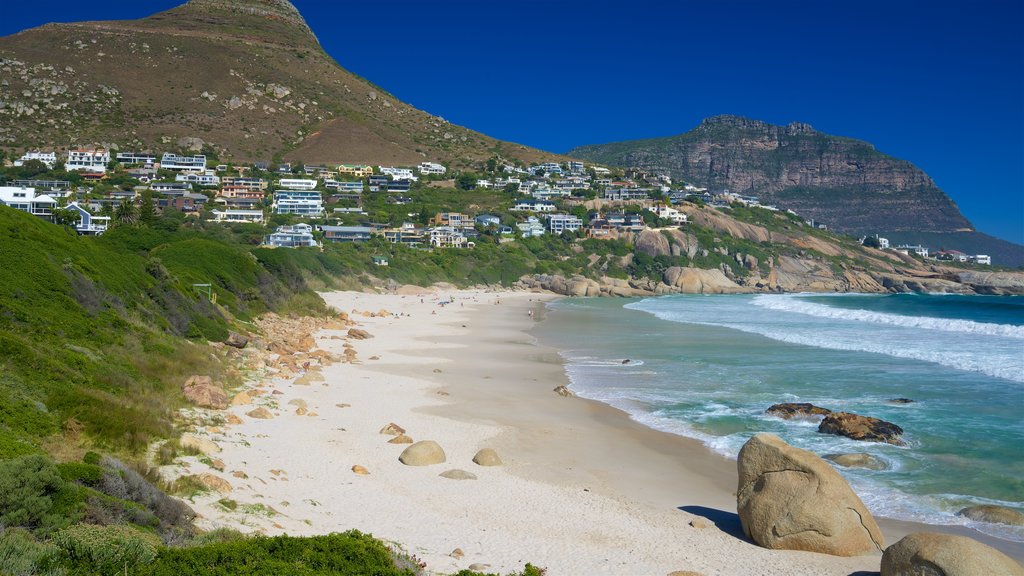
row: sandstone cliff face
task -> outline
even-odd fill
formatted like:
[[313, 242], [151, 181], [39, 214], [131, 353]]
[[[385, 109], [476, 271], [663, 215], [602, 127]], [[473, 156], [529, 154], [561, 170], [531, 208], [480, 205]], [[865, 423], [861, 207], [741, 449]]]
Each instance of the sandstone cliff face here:
[[910, 163], [879, 152], [866, 142], [822, 134], [806, 124], [797, 123], [781, 126], [734, 116], [721, 116], [708, 119], [692, 131], [675, 137], [580, 147], [571, 151], [568, 155], [621, 166], [634, 166], [668, 172], [674, 177], [719, 191], [758, 195], [763, 202], [776, 203], [842, 231], [861, 233], [909, 230], [942, 232], [973, 229], [955, 205], [925, 173]]

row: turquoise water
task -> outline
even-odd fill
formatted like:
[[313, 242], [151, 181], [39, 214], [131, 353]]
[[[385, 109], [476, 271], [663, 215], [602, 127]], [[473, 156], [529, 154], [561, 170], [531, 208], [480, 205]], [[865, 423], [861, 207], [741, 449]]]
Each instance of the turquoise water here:
[[[700, 439], [715, 451], [734, 458], [742, 444], [755, 432], [768, 431], [815, 453], [869, 452], [887, 462], [887, 470], [840, 469], [874, 514], [937, 524], [963, 524], [1002, 538], [1024, 542], [1024, 528], [975, 523], [954, 515], [966, 505], [986, 503], [1024, 508], [1024, 298], [972, 296], [895, 295], [800, 295], [670, 296], [640, 300], [566, 299], [551, 303], [548, 319], [536, 330], [540, 341], [562, 350], [572, 388], [580, 395], [618, 406], [647, 426]], [[904, 427], [906, 446], [859, 442], [817, 432], [817, 421], [783, 420], [763, 413], [773, 403], [798, 401], [885, 419]], [[890, 398], [912, 398], [912, 404], [894, 404]]]

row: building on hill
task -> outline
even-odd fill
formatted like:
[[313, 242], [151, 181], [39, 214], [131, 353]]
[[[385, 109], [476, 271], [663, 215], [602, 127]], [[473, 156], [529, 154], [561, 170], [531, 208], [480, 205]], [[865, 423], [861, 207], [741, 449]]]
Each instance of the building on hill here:
[[501, 221], [499, 217], [495, 215], [487, 214], [482, 214], [477, 216], [474, 220], [476, 224], [485, 227], [497, 227], [501, 225]]
[[26, 180], [15, 180], [10, 184], [16, 187], [29, 187], [37, 190], [58, 191], [65, 191], [70, 190], [71, 184], [69, 181], [61, 180], [50, 180], [28, 179]]
[[263, 245], [267, 246], [283, 248], [310, 247], [320, 246], [313, 234], [313, 228], [309, 224], [301, 223], [296, 225], [286, 226], [279, 226], [274, 233], [268, 235], [264, 238]]
[[277, 185], [286, 190], [304, 190], [309, 191], [314, 190], [317, 186], [317, 180], [305, 179], [280, 179]]
[[264, 214], [262, 210], [223, 209], [225, 210], [213, 210], [212, 213], [216, 222], [239, 222], [264, 223]]
[[552, 234], [558, 235], [564, 232], [578, 232], [583, 226], [583, 221], [577, 216], [570, 214], [551, 214], [548, 218], [548, 228]]
[[329, 190], [335, 190], [339, 192], [356, 193], [358, 194], [364, 192], [364, 185], [362, 181], [356, 181], [352, 182], [346, 181], [326, 180], [324, 183], [324, 187]]
[[183, 194], [192, 190], [192, 186], [191, 183], [185, 182], [175, 182], [171, 183], [165, 182], [152, 182], [149, 187], [152, 191], [166, 195], [175, 194]]
[[447, 170], [446, 167], [440, 164], [431, 162], [422, 162], [418, 167], [419, 172], [424, 175], [441, 175], [445, 174]]
[[186, 182], [198, 185], [199, 186], [218, 186], [221, 181], [220, 177], [212, 174], [189, 172], [176, 175], [175, 180], [179, 182]]
[[981, 265], [992, 265], [991, 256], [987, 255], [982, 255], [980, 254], [969, 257], [969, 259], [975, 263]]
[[526, 221], [517, 223], [516, 226], [519, 230], [523, 238], [537, 237], [542, 236], [546, 233], [546, 228], [536, 216], [529, 216]]
[[525, 199], [517, 201], [510, 210], [517, 211], [542, 212], [554, 212], [556, 207], [554, 203], [545, 200]]
[[337, 171], [339, 175], [347, 175], [359, 178], [369, 177], [369, 176], [373, 175], [373, 166], [352, 164], [342, 164], [337, 167]]
[[320, 217], [323, 212], [323, 200], [321, 194], [315, 191], [291, 190], [280, 190], [274, 193], [274, 209], [276, 214], [293, 214], [308, 217]]
[[29, 151], [13, 162], [13, 165], [17, 167], [23, 166], [26, 161], [37, 160], [43, 163], [48, 168], [52, 170], [57, 160], [55, 152], [51, 152]]
[[227, 177], [225, 177], [221, 179], [225, 187], [230, 186], [234, 186], [241, 187], [252, 190], [265, 191], [268, 185], [267, 181], [259, 178]]
[[410, 168], [390, 167], [380, 166], [378, 168], [381, 173], [392, 177], [397, 180], [406, 180], [415, 181], [419, 179], [413, 174], [413, 170]]
[[460, 248], [471, 247], [472, 243], [468, 241], [462, 229], [451, 226], [437, 226], [429, 230], [430, 234], [430, 244], [432, 247], [453, 248]]
[[66, 206], [66, 209], [77, 212], [79, 216], [75, 228], [78, 233], [82, 235], [100, 235], [108, 229], [111, 219], [109, 216], [96, 216], [76, 202], [72, 202]]
[[118, 152], [116, 155], [116, 160], [120, 163], [124, 165], [140, 164], [147, 165], [151, 165], [155, 163], [157, 158], [155, 154], [147, 153], [131, 152], [128, 151], [124, 152]]
[[34, 215], [48, 221], [53, 222], [53, 210], [58, 207], [56, 200], [49, 195], [36, 195], [35, 188], [20, 187], [0, 186], [0, 204]]
[[317, 228], [324, 233], [324, 240], [332, 242], [364, 242], [370, 239], [374, 229], [368, 226], [330, 226], [324, 225]]
[[653, 213], [659, 218], [671, 220], [674, 224], [681, 225], [687, 223], [688, 218], [686, 214], [676, 209], [664, 204], [659, 203], [649, 207], [648, 210]]
[[432, 220], [432, 224], [436, 226], [448, 226], [461, 229], [474, 227], [474, 221], [472, 217], [465, 214], [454, 212], [437, 213]]
[[193, 171], [206, 171], [206, 159], [205, 155], [184, 156], [171, 153], [164, 153], [160, 162], [160, 168], [172, 170]]
[[937, 252], [933, 255], [935, 259], [957, 262], [968, 262], [970, 257], [966, 254], [957, 250], [946, 250]]
[[110, 161], [110, 153], [104, 150], [69, 150], [68, 157], [64, 167], [68, 171], [79, 171], [104, 174]]

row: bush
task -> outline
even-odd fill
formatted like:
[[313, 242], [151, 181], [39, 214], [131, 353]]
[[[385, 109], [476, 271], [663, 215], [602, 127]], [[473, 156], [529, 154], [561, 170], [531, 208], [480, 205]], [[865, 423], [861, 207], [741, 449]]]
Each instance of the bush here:
[[209, 576], [276, 576], [282, 574], [304, 576], [344, 574], [348, 576], [416, 576], [412, 570], [395, 568], [390, 551], [382, 542], [354, 530], [345, 533], [299, 538], [284, 536], [270, 538], [258, 537], [241, 540], [214, 543], [199, 547], [161, 549], [154, 563], [140, 569], [138, 573], [144, 576], [176, 576], [182, 574], [201, 574]]
[[105, 574], [118, 573], [152, 562], [157, 554], [157, 548], [160, 543], [159, 538], [126, 525], [102, 526], [79, 524], [56, 532], [53, 537], [53, 542], [67, 554], [78, 572]]
[[101, 481], [104, 473], [103, 469], [99, 466], [92, 464], [73, 462], [65, 462], [57, 465], [58, 472], [65, 481], [78, 483], [89, 486], [95, 485]]
[[165, 536], [180, 531], [191, 532], [191, 520], [195, 517], [195, 512], [183, 502], [165, 493], [145, 479], [142, 475], [126, 466], [118, 460], [105, 456], [101, 461], [104, 471], [103, 478], [97, 485], [97, 489], [112, 497], [137, 503], [160, 519], [161, 531]]
[[0, 531], [0, 574], [7, 576], [62, 576], [67, 573], [60, 565], [61, 552], [59, 548], [51, 543], [39, 542], [28, 531], [17, 529], [8, 529]]
[[31, 455], [0, 462], [0, 527], [20, 527], [45, 532], [71, 524], [80, 514], [82, 502], [73, 487], [68, 486], [52, 461], [42, 455]]

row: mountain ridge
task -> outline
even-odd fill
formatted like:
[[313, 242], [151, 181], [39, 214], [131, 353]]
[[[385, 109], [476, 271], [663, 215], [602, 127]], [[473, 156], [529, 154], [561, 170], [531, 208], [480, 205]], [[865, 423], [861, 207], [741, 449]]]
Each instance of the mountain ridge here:
[[342, 68], [321, 46], [300, 13], [290, 2], [279, 0], [195, 0], [141, 19], [49, 24], [0, 38], [0, 70], [9, 81], [0, 86], [0, 148], [16, 151], [42, 147], [59, 149], [88, 145], [152, 150], [201, 149], [229, 160], [244, 161], [279, 159], [310, 162], [413, 163], [428, 160], [459, 164], [482, 160], [496, 154], [524, 162], [557, 159], [558, 155], [495, 139], [444, 120], [398, 100], [383, 89]]

